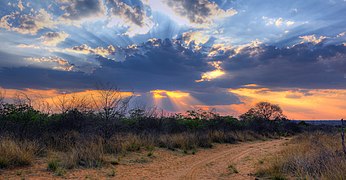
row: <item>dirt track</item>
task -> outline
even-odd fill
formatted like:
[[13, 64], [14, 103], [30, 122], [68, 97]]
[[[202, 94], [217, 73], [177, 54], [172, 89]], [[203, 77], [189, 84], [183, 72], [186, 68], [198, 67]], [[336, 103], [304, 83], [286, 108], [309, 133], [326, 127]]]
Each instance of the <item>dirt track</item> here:
[[[223, 145], [217, 145], [212, 149], [199, 151], [196, 155], [178, 156], [165, 151], [161, 151], [157, 152], [157, 159], [150, 163], [142, 166], [132, 167], [120, 166], [118, 169], [118, 178], [123, 179], [256, 179], [250, 174], [253, 174], [257, 165], [266, 157], [276, 153], [281, 150], [287, 140], [283, 139], [258, 142], [244, 143], [233, 145], [221, 144]], [[238, 173], [231, 173], [228, 166], [231, 165], [237, 169]]]
[[[55, 176], [52, 172], [47, 171], [47, 164], [42, 160], [38, 160], [33, 166], [21, 169], [0, 172], [0, 180], [5, 179], [92, 179], [158, 179], [162, 180], [169, 179], [179, 179], [183, 180], [202, 179], [255, 179], [252, 175], [255, 171], [256, 167], [261, 160], [263, 164], [264, 158], [274, 154], [281, 150], [285, 143], [289, 139], [279, 139], [275, 140], [251, 142], [235, 144], [217, 144], [211, 149], [201, 149], [194, 155], [185, 155], [181, 152], [171, 151], [163, 149], [158, 149], [154, 151], [154, 157], [147, 157], [147, 152], [137, 153], [129, 155], [123, 159], [119, 165], [106, 167], [99, 169], [78, 169], [68, 172], [62, 177]], [[228, 168], [231, 164], [238, 172], [233, 172]]]

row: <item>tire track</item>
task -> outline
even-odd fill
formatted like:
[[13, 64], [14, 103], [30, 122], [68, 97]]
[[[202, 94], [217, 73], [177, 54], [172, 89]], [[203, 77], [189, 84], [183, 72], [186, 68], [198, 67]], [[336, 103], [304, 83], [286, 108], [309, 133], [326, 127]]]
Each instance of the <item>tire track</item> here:
[[192, 166], [187, 172], [181, 179], [183, 179], [192, 180], [197, 179], [198, 171], [204, 168], [206, 164], [213, 162], [218, 162], [218, 160], [223, 159], [227, 159], [227, 161], [235, 162], [241, 159], [247, 155], [259, 149], [254, 147], [268, 148], [266, 147], [271, 146], [275, 144], [282, 142], [281, 140], [274, 140], [272, 141], [268, 141], [256, 143], [251, 143], [241, 144], [238, 146], [231, 147], [229, 150], [224, 151], [212, 156], [197, 162], [197, 163], [193, 164]]

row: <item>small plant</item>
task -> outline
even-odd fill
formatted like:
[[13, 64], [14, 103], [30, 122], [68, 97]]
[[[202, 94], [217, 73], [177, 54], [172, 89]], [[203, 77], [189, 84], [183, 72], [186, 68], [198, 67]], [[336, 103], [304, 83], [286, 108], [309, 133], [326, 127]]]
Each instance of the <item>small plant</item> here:
[[59, 161], [57, 160], [53, 160], [49, 162], [48, 161], [48, 165], [47, 169], [50, 171], [51, 171], [55, 172], [59, 167]]
[[149, 160], [143, 157], [139, 158], [138, 158], [134, 160], [132, 160], [129, 162], [136, 163], [140, 163], [141, 164], [150, 162], [148, 161]]
[[56, 176], [64, 176], [66, 174], [66, 170], [64, 168], [60, 167], [58, 167], [54, 173]]
[[119, 161], [117, 160], [111, 160], [110, 163], [112, 165], [119, 165]]
[[21, 176], [23, 173], [23, 171], [21, 170], [17, 171], [16, 174], [17, 176]]
[[153, 155], [153, 152], [151, 151], [149, 152], [148, 152], [147, 156], [150, 157], [154, 156]]
[[116, 176], [116, 172], [115, 169], [112, 169], [111, 172], [110, 171], [107, 175], [110, 177], [115, 177]]
[[232, 164], [228, 166], [228, 169], [230, 174], [239, 173], [239, 172], [234, 165], [233, 166]]

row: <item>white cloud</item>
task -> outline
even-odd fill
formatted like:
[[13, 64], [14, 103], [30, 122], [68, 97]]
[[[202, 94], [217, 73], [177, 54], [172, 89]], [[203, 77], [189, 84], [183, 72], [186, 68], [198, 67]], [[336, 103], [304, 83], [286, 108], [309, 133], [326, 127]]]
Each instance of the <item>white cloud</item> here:
[[290, 20], [286, 20], [280, 17], [278, 18], [271, 18], [264, 16], [262, 18], [267, 26], [275, 25], [277, 27], [281, 27], [285, 26], [287, 27], [291, 26], [295, 24], [295, 22]]
[[60, 43], [64, 41], [65, 41], [65, 39], [69, 37], [69, 34], [68, 34], [64, 32], [49, 32], [45, 33], [42, 37], [41, 35], [40, 39], [42, 42], [42, 44], [49, 46], [55, 46]]
[[110, 45], [106, 48], [101, 47], [93, 48], [92, 48], [85, 44], [84, 44], [80, 46], [76, 46], [69, 49], [66, 49], [66, 51], [74, 53], [83, 54], [87, 55], [90, 54], [98, 55], [104, 57], [110, 56], [111, 55], [115, 53], [115, 47], [112, 45]]
[[62, 58], [54, 56], [55, 57], [43, 57], [39, 58], [35, 57], [26, 58], [24, 59], [39, 66], [47, 66], [51, 68], [56, 70], [67, 71], [74, 71], [75, 66], [72, 64], [71, 64], [66, 60]]
[[302, 43], [307, 42], [309, 43], [318, 44], [322, 42], [326, 39], [328, 38], [326, 36], [322, 36], [318, 37], [314, 35], [307, 35], [305, 36], [300, 36], [299, 38], [303, 39], [302, 40], [301, 44]]
[[18, 5], [18, 9], [19, 7], [20, 11], [23, 11], [25, 8], [22, 2], [22, 0], [19, 0]]
[[152, 28], [154, 25], [150, 17], [148, 17], [145, 11], [144, 7], [134, 7], [129, 5], [125, 3], [120, 0], [109, 0], [108, 2], [110, 6], [110, 9], [108, 9], [111, 20], [108, 26], [124, 26], [128, 28], [127, 32], [124, 34], [132, 37], [138, 34], [145, 34], [149, 32]]
[[[53, 20], [53, 18], [46, 10], [42, 9], [41, 9], [35, 14], [26, 14], [22, 15], [18, 12], [12, 13], [13, 14], [3, 16], [0, 21], [0, 27], [10, 31], [14, 31], [23, 34], [27, 34], [36, 35], [39, 30], [46, 28], [53, 28], [55, 27], [57, 23]], [[17, 25], [13, 25], [15, 24], [8, 21], [13, 20], [18, 18], [19, 20], [19, 24]]]

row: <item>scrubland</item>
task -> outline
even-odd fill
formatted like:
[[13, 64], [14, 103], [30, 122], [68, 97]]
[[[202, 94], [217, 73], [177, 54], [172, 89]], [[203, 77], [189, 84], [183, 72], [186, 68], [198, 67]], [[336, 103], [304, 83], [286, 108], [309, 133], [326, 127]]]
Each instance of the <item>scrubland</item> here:
[[[45, 164], [45, 170], [55, 176], [64, 177], [69, 171], [88, 168], [92, 169], [119, 165], [125, 157], [137, 152], [145, 153], [145, 156], [132, 161], [139, 163], [147, 162], [149, 158], [155, 157], [155, 150], [164, 149], [186, 155], [195, 155], [200, 149], [211, 148], [217, 144], [234, 144], [244, 142], [269, 140], [322, 130], [326, 132], [335, 132], [335, 128], [293, 123], [286, 119], [279, 107], [271, 108], [271, 104], [263, 103], [259, 106], [250, 110], [238, 119], [231, 116], [222, 116], [213, 111], [192, 110], [185, 113], [173, 114], [163, 114], [155, 109], [127, 108], [127, 100], [115, 98], [111, 94], [106, 94], [107, 100], [97, 109], [89, 108], [83, 100], [71, 99], [75, 102], [60, 101], [60, 112], [54, 112], [36, 109], [27, 101], [20, 101], [13, 103], [5, 103], [0, 101], [0, 173], [32, 166], [39, 162]], [[267, 167], [262, 167], [256, 174], [260, 177], [283, 177], [287, 175], [294, 177], [323, 178], [327, 179], [334, 178], [344, 179], [345, 157], [341, 152], [338, 136], [325, 135], [321, 133], [297, 136], [289, 147], [269, 163], [266, 163]], [[262, 108], [276, 111], [261, 117]], [[107, 174], [111, 177], [116, 176], [116, 171]], [[228, 165], [234, 172], [238, 171], [235, 167]]]

